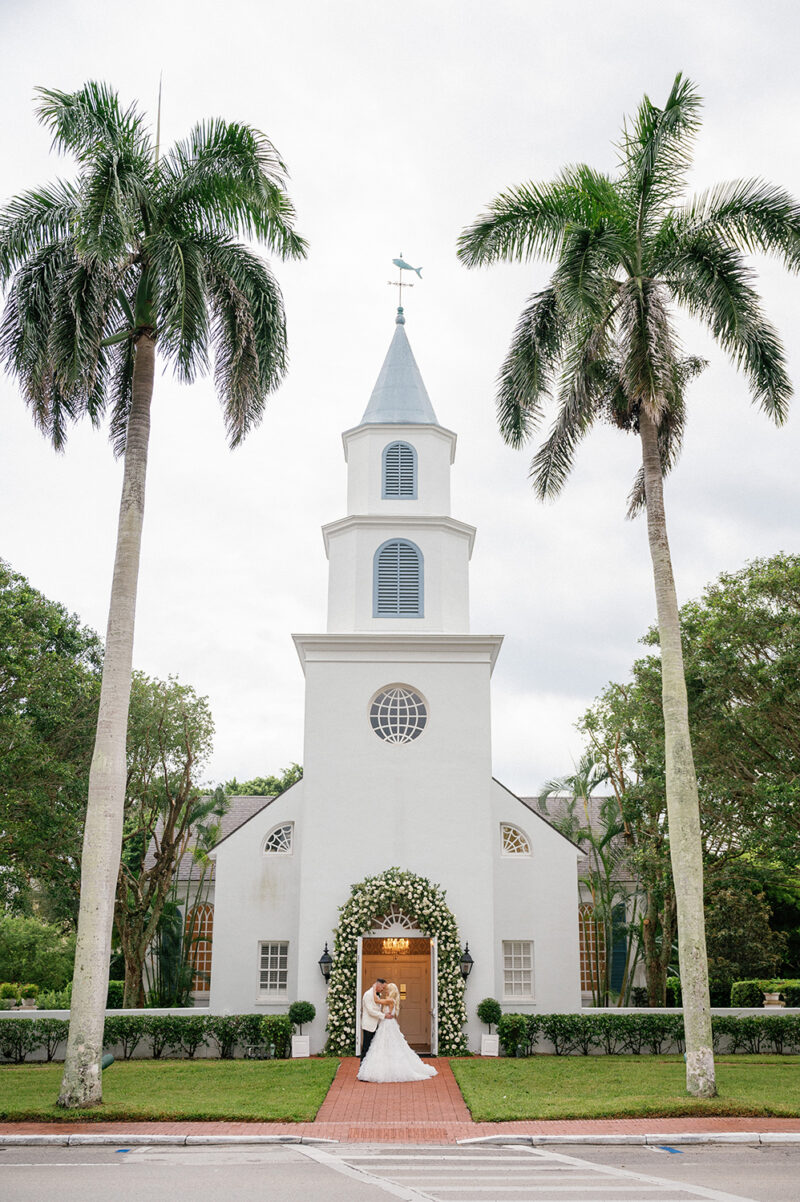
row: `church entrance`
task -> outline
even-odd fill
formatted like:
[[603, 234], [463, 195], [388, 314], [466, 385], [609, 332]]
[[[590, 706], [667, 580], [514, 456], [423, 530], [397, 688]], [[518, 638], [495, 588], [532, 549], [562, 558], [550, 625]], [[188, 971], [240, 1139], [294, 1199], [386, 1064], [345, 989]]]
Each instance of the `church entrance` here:
[[410, 1046], [418, 1053], [432, 1054], [432, 991], [434, 940], [422, 937], [390, 936], [386, 937], [364, 937], [361, 941], [361, 985], [358, 1000], [378, 977], [397, 984], [400, 994], [399, 1025]]

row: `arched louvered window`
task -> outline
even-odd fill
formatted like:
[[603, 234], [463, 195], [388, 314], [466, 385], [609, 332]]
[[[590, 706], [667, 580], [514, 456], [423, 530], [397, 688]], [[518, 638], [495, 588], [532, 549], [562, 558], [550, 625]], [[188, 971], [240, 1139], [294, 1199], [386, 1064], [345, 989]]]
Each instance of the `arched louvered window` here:
[[419, 548], [412, 542], [400, 539], [393, 539], [382, 544], [375, 553], [374, 564], [374, 598], [373, 617], [423, 617], [423, 557]]
[[386, 445], [383, 452], [382, 473], [382, 498], [390, 498], [416, 499], [417, 494], [417, 458], [415, 448], [406, 442], [398, 441]]

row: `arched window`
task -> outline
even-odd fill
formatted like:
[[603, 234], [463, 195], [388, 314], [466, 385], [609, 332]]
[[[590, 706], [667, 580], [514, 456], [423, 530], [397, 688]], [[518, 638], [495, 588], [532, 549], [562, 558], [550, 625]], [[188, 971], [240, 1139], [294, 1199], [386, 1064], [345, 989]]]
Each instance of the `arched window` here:
[[191, 909], [187, 914], [185, 928], [185, 937], [189, 950], [189, 962], [193, 970], [192, 990], [196, 992], [208, 992], [210, 988], [213, 930], [213, 917], [214, 907], [210, 904], [202, 904]]
[[417, 494], [417, 458], [415, 448], [406, 442], [397, 441], [387, 445], [384, 449], [382, 459], [382, 498], [392, 498], [416, 499]]
[[266, 854], [291, 854], [293, 847], [293, 823], [286, 823], [276, 827], [270, 832], [265, 841], [264, 850]]
[[382, 544], [374, 555], [374, 598], [373, 617], [423, 617], [423, 557], [419, 548], [412, 542], [400, 539], [393, 539]]
[[518, 855], [531, 856], [531, 847], [529, 839], [522, 830], [508, 823], [501, 823], [502, 852], [503, 856]]

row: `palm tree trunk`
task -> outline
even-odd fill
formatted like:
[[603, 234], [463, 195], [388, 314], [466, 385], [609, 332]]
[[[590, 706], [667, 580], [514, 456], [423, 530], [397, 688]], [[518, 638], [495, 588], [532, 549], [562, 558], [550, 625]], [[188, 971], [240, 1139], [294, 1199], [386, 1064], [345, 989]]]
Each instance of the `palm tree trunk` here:
[[671, 858], [678, 916], [678, 939], [686, 1041], [686, 1088], [692, 1096], [711, 1097], [716, 1095], [703, 904], [703, 867], [698, 795], [688, 721], [688, 706], [677, 600], [667, 534], [663, 496], [663, 480], [655, 424], [643, 404], [638, 415], [643, 456], [648, 535], [654, 575], [662, 669], [662, 701], [665, 735], [666, 793]]
[[102, 1103], [101, 1061], [115, 895], [121, 850], [126, 776], [126, 739], [130, 695], [135, 611], [145, 493], [146, 472], [156, 345], [149, 331], [144, 333], [137, 340], [125, 456], [124, 472], [95, 747], [90, 772], [81, 873], [81, 892], [69, 1033], [59, 1105], [66, 1108], [93, 1106]]

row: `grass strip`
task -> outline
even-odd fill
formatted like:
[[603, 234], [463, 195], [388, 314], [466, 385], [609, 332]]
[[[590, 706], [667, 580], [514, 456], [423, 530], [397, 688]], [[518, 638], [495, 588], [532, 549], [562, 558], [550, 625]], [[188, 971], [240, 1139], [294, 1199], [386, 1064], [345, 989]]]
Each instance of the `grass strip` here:
[[98, 1108], [66, 1111], [55, 1106], [63, 1069], [62, 1064], [0, 1066], [0, 1121], [40, 1120], [72, 1122], [78, 1120], [117, 1121], [219, 1120], [236, 1121], [313, 1121], [329, 1089], [339, 1062], [333, 1058], [292, 1061], [197, 1060], [115, 1062], [103, 1075], [103, 1104]]
[[800, 1056], [717, 1056], [717, 1099], [693, 1099], [685, 1093], [685, 1065], [682, 1056], [625, 1056], [539, 1056], [523, 1059], [458, 1059], [451, 1061], [453, 1072], [475, 1122], [550, 1119], [625, 1118], [703, 1115], [785, 1117], [800, 1117]]

